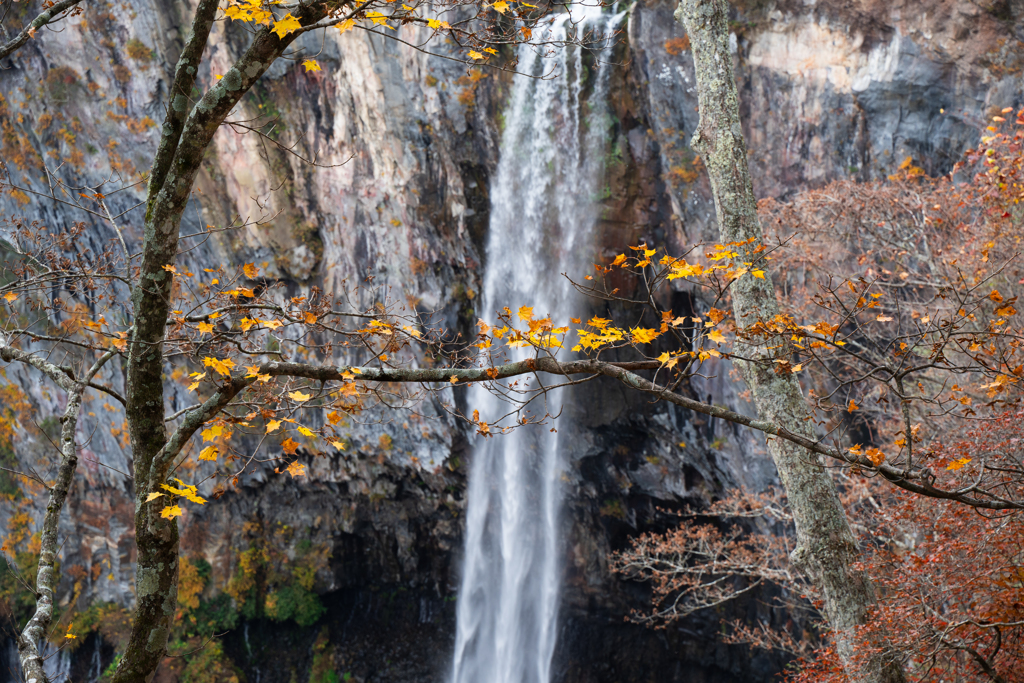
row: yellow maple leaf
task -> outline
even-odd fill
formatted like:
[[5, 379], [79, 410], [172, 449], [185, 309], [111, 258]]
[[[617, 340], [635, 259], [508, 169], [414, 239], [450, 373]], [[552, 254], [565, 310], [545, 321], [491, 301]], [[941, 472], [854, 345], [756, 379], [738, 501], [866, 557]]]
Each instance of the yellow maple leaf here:
[[205, 499], [197, 495], [197, 487], [190, 485], [186, 485], [179, 479], [175, 479], [178, 483], [182, 485], [183, 489], [178, 489], [165, 485], [160, 485], [165, 489], [182, 496], [190, 501], [201, 505], [207, 502]]
[[477, 60], [481, 60], [485, 58], [484, 54], [481, 53], [474, 50], [470, 50], [467, 55], [472, 59]]
[[302, 66], [305, 67], [306, 72], [314, 71], [322, 71], [322, 69], [316, 60], [307, 59], [302, 62]]
[[9, 303], [13, 303], [18, 297], [18, 294], [13, 292], [9, 292], [2, 297]]
[[267, 423], [266, 428], [266, 433], [271, 433], [275, 431], [281, 427], [282, 421], [280, 420], [274, 420]]
[[277, 320], [256, 320], [260, 323], [266, 327], [267, 329], [274, 330], [283, 326], [283, 323]]
[[611, 263], [612, 266], [619, 266], [626, 267], [622, 264], [624, 264], [627, 258], [624, 254], [618, 254], [615, 258]]
[[972, 460], [972, 459], [968, 457], [964, 457], [953, 461], [948, 464], [946, 468], [947, 470], [956, 471], [962, 468]]
[[202, 431], [201, 434], [204, 442], [208, 441], [212, 441], [224, 434], [224, 429], [223, 425], [215, 424]]
[[298, 402], [308, 401], [313, 395], [299, 391], [288, 392], [289, 397]]
[[304, 313], [304, 322], [309, 325], [315, 324], [318, 319], [316, 315], [308, 311]]
[[293, 462], [287, 466], [286, 471], [294, 478], [298, 476], [305, 476], [305, 465], [297, 462]]
[[252, 319], [247, 318], [243, 318], [240, 322], [240, 327], [242, 328], [243, 332], [247, 332], [250, 328], [257, 324], [257, 321]]
[[279, 39], [283, 39], [287, 35], [302, 27], [298, 19], [288, 13], [284, 18], [275, 22], [272, 31], [278, 35]]
[[765, 279], [765, 271], [757, 269], [750, 271], [750, 273], [755, 277], [761, 279]]
[[165, 495], [165, 494], [158, 492], [151, 492], [146, 498], [145, 502], [149, 502]]
[[451, 375], [449, 379], [450, 383], [455, 384], [459, 381], [458, 377], [455, 375]]
[[173, 273], [177, 273], [176, 267], [173, 265], [165, 265], [161, 267], [163, 268], [163, 270]]
[[250, 279], [255, 279], [259, 274], [259, 268], [252, 263], [248, 263], [243, 265], [243, 271], [246, 277]]
[[343, 451], [347, 448], [343, 442], [334, 440], [335, 441], [330, 441], [331, 446]]
[[661, 335], [658, 330], [646, 328], [631, 328], [630, 331], [633, 342], [638, 343], [649, 343]]
[[509, 6], [505, 0], [501, 0], [492, 4], [493, 9], [494, 9], [500, 13], [504, 14], [507, 10]]
[[518, 316], [521, 321], [529, 321], [533, 319], [533, 307], [522, 306], [518, 310]]
[[213, 333], [213, 325], [210, 323], [202, 322], [198, 324], [198, 328], [201, 333]]
[[871, 447], [865, 453], [866, 457], [871, 461], [874, 466], [878, 467], [885, 461], [886, 457], [883, 451], [877, 448]]
[[299, 446], [300, 445], [289, 437], [282, 444], [282, 448], [285, 453], [291, 455], [295, 453]]
[[718, 343], [723, 343], [727, 340], [722, 333], [718, 330], [714, 330], [707, 335], [709, 339]]
[[301, 434], [309, 438], [315, 438], [316, 434], [308, 428], [304, 426], [298, 426], [297, 431]]
[[350, 18], [345, 20], [338, 24], [336, 26], [341, 34], [343, 34], [348, 31], [355, 27], [355, 20]]
[[176, 505], [172, 506], [166, 506], [161, 512], [161, 517], [170, 520], [182, 515], [182, 511], [180, 507]]
[[432, 18], [428, 18], [427, 21], [429, 28], [436, 30], [442, 28], [448, 29], [450, 26], [448, 22]]
[[395, 29], [386, 23], [389, 17], [378, 12], [374, 11], [366, 12], [366, 18], [370, 19], [374, 25], [382, 25], [393, 30]]
[[230, 376], [231, 368], [235, 367], [235, 364], [229, 359], [223, 359], [223, 360], [212, 357], [205, 357], [203, 360], [205, 366], [210, 367], [221, 375]]
[[202, 461], [216, 461], [219, 451], [215, 446], [209, 446], [201, 450], [198, 460]]

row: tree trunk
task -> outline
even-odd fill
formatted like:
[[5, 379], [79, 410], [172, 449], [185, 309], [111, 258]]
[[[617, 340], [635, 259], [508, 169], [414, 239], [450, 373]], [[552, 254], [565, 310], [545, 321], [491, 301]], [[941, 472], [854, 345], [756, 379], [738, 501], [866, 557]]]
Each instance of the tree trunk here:
[[[787, 440], [775, 438], [767, 442], [789, 500], [797, 532], [797, 547], [791, 558], [798, 569], [806, 573], [820, 591], [831, 632], [833, 644], [851, 680], [866, 683], [896, 683], [904, 680], [901, 666], [882, 655], [855, 655], [859, 626], [866, 623], [867, 610], [874, 601], [874, 592], [865, 574], [855, 568], [859, 550], [831, 478], [818, 455]], [[696, 73], [700, 120], [690, 145], [700, 154], [710, 177], [722, 243], [754, 241], [739, 248], [746, 251], [745, 260], [767, 271], [765, 260], [755, 250], [763, 241], [749, 170], [739, 112], [739, 105], [729, 41], [727, 0], [681, 0], [675, 15], [689, 34]], [[737, 353], [750, 361], [736, 361], [751, 391], [760, 419], [813, 440], [810, 418], [796, 375], [775, 373], [773, 359], [790, 357], [788, 348], [771, 349], [753, 339], [737, 340]], [[774, 317], [780, 312], [771, 281], [746, 275], [731, 283], [734, 315], [739, 329]]]
[[77, 465], [77, 445], [75, 437], [84, 386], [67, 382], [67, 405], [61, 421], [62, 425], [60, 447], [61, 457], [56, 480], [49, 492], [49, 498], [42, 525], [39, 561], [36, 582], [36, 610], [18, 638], [19, 659], [25, 681], [42, 683], [47, 680], [44, 673], [43, 660], [38, 648], [38, 643], [47, 637], [54, 610], [54, 595], [59, 579], [55, 565], [60, 546], [58, 535], [59, 518]]
[[[166, 645], [176, 608], [178, 576], [178, 529], [175, 521], [161, 518], [157, 507], [146, 503], [146, 497], [165, 483], [173, 460], [185, 442], [169, 450], [165, 425], [163, 344], [171, 300], [172, 274], [163, 268], [176, 262], [180, 223], [206, 150], [227, 115], [250, 88], [296, 39], [298, 32], [281, 37], [266, 27], [260, 28], [246, 52], [190, 110], [183, 93], [191, 90], [197, 65], [201, 60], [218, 4], [215, 0], [203, 0], [198, 6], [186, 46], [177, 65], [171, 98], [148, 189], [140, 278], [132, 292], [133, 332], [129, 346], [126, 394], [126, 412], [133, 453], [136, 508], [135, 519], [138, 560], [136, 570], [137, 605], [129, 641], [112, 683], [143, 683], [151, 680], [166, 651]], [[329, 7], [321, 4], [301, 5], [294, 12], [303, 27], [311, 25], [326, 17]]]

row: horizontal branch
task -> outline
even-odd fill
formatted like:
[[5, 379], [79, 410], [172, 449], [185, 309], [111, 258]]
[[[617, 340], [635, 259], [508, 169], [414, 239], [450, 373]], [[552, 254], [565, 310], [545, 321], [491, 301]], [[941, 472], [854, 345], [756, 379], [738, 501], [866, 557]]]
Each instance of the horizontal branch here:
[[[849, 453], [795, 433], [776, 424], [748, 416], [722, 407], [688, 398], [637, 374], [641, 370], [656, 370], [663, 366], [658, 360], [616, 363], [590, 359], [562, 362], [549, 357], [527, 359], [486, 368], [386, 368], [322, 365], [274, 361], [259, 365], [258, 374], [274, 376], [302, 378], [320, 382], [357, 380], [373, 382], [416, 383], [466, 383], [492, 381], [541, 372], [554, 375], [598, 374], [616, 379], [630, 387], [692, 411], [738, 424], [796, 444], [811, 452], [863, 470], [877, 472], [893, 485], [913, 493], [933, 498], [950, 500], [974, 507], [997, 510], [1024, 509], [1024, 502], [984, 498], [961, 491], [950, 491], [938, 488], [924, 480], [921, 472], [908, 472], [886, 463], [877, 466], [866, 456]], [[158, 484], [160, 475], [196, 431], [258, 378], [254, 374], [231, 378], [201, 405], [187, 412], [184, 421], [174, 432], [160, 454], [158, 467], [154, 462], [154, 483]]]

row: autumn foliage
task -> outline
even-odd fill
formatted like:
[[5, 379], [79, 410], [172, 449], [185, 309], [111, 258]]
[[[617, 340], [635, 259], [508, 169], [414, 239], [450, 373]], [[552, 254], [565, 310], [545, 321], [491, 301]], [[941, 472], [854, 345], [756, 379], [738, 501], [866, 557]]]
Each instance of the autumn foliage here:
[[[781, 372], [801, 372], [823, 441], [831, 441], [851, 455], [869, 460], [868, 466], [837, 471], [838, 482], [863, 551], [862, 567], [874, 582], [879, 598], [867, 626], [860, 629], [859, 658], [880, 655], [898, 661], [912, 681], [1015, 681], [1024, 678], [1024, 538], [1018, 514], [1024, 497], [1024, 440], [1020, 387], [1023, 366], [1018, 301], [1024, 281], [1019, 253], [1024, 192], [1024, 112], [1003, 111], [950, 175], [931, 179], [908, 158], [888, 180], [872, 183], [839, 182], [785, 202], [762, 201], [762, 219], [775, 246], [771, 255], [785, 275], [787, 313], [777, 319], [731, 329], [738, 338], [756, 329], [790, 351], [776, 361]], [[786, 597], [783, 608], [795, 614], [820, 606], [813, 586], [789, 569], [787, 535], [763, 533], [791, 523], [776, 495], [736, 492], [703, 511], [687, 511], [676, 531], [642, 536], [614, 559], [614, 568], [627, 577], [651, 582], [652, 609], [631, 618], [660, 626], [771, 583]], [[803, 683], [849, 681], [821, 623], [818, 640], [797, 629], [735, 622], [725, 640], [788, 652], [796, 659], [787, 680]], [[914, 495], [914, 473], [934, 494]], [[964, 494], [980, 505], [962, 505]]]

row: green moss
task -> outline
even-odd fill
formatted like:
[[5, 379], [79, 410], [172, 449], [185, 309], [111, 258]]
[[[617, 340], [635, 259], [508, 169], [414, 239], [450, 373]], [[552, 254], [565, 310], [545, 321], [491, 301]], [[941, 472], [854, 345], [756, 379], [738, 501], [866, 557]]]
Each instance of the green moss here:
[[287, 548], [296, 531], [280, 524], [270, 535], [261, 526], [260, 533], [253, 535], [251, 547], [239, 554], [238, 568], [228, 587], [228, 593], [235, 599], [238, 612], [248, 619], [263, 617], [276, 621], [293, 621], [302, 626], [308, 626], [320, 619], [325, 610], [314, 588], [317, 571], [326, 568], [330, 553], [326, 546], [317, 546], [307, 539], [300, 539], [294, 546], [294, 557], [290, 559], [282, 549]]
[[600, 508], [599, 513], [603, 516], [622, 520], [626, 519], [626, 512], [621, 502], [617, 499], [613, 499], [611, 500], [607, 500], [604, 505]]
[[136, 38], [131, 38], [126, 45], [126, 51], [129, 57], [134, 60], [145, 63], [152, 61], [155, 56], [154, 51]]
[[16, 501], [22, 497], [22, 493], [17, 480], [17, 476], [6, 470], [11, 470], [18, 469], [18, 463], [14, 452], [10, 445], [0, 446], [0, 467], [6, 468], [0, 471], [0, 496], [9, 496]]
[[44, 80], [44, 86], [52, 102], [57, 103], [63, 103], [68, 101], [80, 79], [80, 75], [75, 69], [65, 66], [59, 66], [49, 70]]
[[300, 626], [309, 626], [317, 622], [325, 610], [317, 594], [296, 584], [288, 584], [279, 589], [268, 594], [266, 602], [266, 615], [273, 620], [278, 621], [294, 620]]
[[348, 678], [340, 678], [334, 668], [333, 659], [334, 649], [329, 640], [329, 633], [326, 625], [321, 630], [313, 646], [313, 660], [310, 670], [309, 683], [337, 683]]

